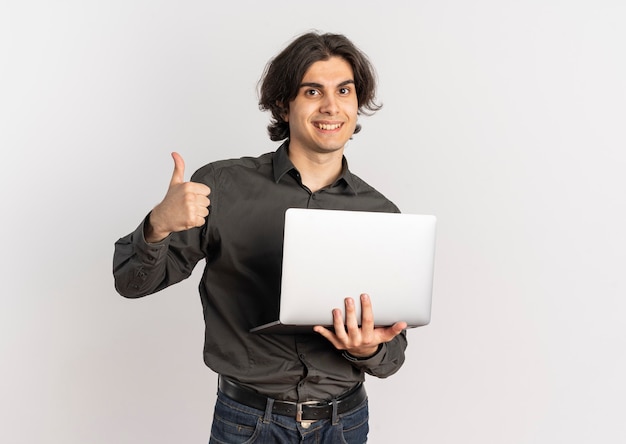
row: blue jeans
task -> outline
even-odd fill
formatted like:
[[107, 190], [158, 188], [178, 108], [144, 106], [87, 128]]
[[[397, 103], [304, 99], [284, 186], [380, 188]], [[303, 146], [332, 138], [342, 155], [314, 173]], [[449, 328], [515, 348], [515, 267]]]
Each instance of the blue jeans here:
[[285, 444], [289, 443], [308, 444], [362, 444], [366, 443], [369, 429], [368, 422], [368, 409], [367, 398], [363, 403], [352, 410], [342, 414], [334, 413], [332, 418], [315, 421], [307, 428], [303, 427], [293, 418], [271, 413], [273, 400], [269, 400], [265, 411], [258, 410], [239, 403], [218, 392], [209, 444]]

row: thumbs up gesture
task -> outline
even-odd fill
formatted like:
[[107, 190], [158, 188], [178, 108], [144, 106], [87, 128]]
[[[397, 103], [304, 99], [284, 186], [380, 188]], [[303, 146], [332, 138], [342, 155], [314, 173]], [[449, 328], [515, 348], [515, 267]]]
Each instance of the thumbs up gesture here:
[[174, 163], [174, 169], [166, 195], [162, 202], [157, 205], [150, 214], [149, 223], [144, 234], [147, 242], [157, 242], [163, 239], [173, 232], [182, 231], [201, 226], [205, 223], [205, 218], [209, 213], [208, 208], [210, 201], [208, 197], [211, 191], [209, 187], [204, 184], [184, 181], [184, 174], [185, 166], [183, 158], [177, 153], [173, 151], [172, 156]]

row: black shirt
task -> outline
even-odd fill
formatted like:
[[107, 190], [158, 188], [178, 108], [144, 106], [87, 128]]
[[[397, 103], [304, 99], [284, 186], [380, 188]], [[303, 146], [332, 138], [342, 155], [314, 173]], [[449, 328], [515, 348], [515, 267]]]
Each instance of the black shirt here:
[[[256, 158], [249, 157], [210, 163], [194, 173], [190, 180], [208, 185], [211, 189], [210, 213], [204, 226], [186, 231], [174, 233], [159, 243], [147, 244], [143, 235], [144, 222], [132, 233], [115, 243], [114, 270], [116, 290], [125, 297], [141, 297], [158, 291], [188, 277], [199, 260], [206, 259], [206, 264], [199, 288], [205, 322], [204, 361], [212, 370], [274, 398], [295, 401], [329, 399], [342, 393], [364, 379], [364, 372], [380, 377], [386, 377], [396, 372], [403, 363], [406, 344], [405, 332], [383, 345], [375, 355], [366, 359], [357, 359], [336, 349], [326, 339], [315, 333], [298, 335], [266, 335], [248, 333], [251, 328], [278, 319], [282, 249], [285, 210], [292, 207], [391, 212], [399, 212], [398, 208], [381, 194], [349, 171], [344, 157], [342, 175], [332, 185], [313, 193], [302, 184], [299, 174], [288, 157], [287, 141], [274, 153], [268, 153]], [[371, 233], [378, 237], [385, 233]]]

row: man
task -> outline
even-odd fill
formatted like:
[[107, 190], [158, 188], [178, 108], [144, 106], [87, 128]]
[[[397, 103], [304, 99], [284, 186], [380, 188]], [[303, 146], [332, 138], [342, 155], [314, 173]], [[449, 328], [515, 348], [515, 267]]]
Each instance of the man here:
[[[361, 129], [356, 118], [365, 110], [376, 112], [374, 70], [366, 57], [344, 35], [307, 33], [294, 40], [269, 63], [260, 84], [260, 108], [271, 112], [270, 139], [284, 142], [277, 151], [257, 157], [212, 162], [194, 173], [190, 182], [184, 182], [184, 161], [178, 153], [172, 153], [175, 166], [167, 194], [134, 232], [116, 242], [113, 271], [118, 292], [127, 297], [140, 297], [158, 291], [188, 277], [199, 260], [207, 260], [199, 288], [206, 325], [204, 356], [205, 364], [221, 376], [211, 435], [211, 442], [331, 442], [363, 443], [367, 440], [368, 424], [367, 398], [362, 384], [365, 373], [384, 378], [396, 372], [404, 362], [406, 322], [399, 322], [387, 328], [374, 328], [372, 304], [365, 293], [357, 300], [346, 298], [344, 310], [333, 309], [334, 330], [316, 326], [311, 334], [291, 335], [250, 334], [248, 330], [276, 318], [279, 303], [284, 213], [287, 208], [299, 207], [390, 212], [400, 211], [389, 200], [349, 171], [343, 152], [346, 142]], [[356, 303], [361, 303], [361, 326], [356, 316]]]

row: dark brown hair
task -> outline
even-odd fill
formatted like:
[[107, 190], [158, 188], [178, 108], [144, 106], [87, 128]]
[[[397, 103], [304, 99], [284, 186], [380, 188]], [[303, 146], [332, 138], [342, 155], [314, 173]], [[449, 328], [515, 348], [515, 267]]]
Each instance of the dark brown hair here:
[[[309, 32], [298, 37], [289, 44], [286, 48], [268, 63], [259, 83], [259, 108], [264, 111], [271, 111], [271, 122], [268, 126], [268, 132], [271, 140], [280, 141], [290, 137], [289, 124], [282, 118], [288, 111], [289, 102], [296, 98], [303, 77], [310, 66], [317, 61], [324, 61], [334, 56], [340, 57], [347, 61], [352, 67], [360, 114], [371, 114], [383, 107], [375, 102], [376, 84], [376, 77], [375, 70], [365, 54], [358, 49], [345, 35], [337, 34]], [[362, 127], [358, 123], [353, 133], [358, 133]], [[369, 113], [362, 110], [367, 109]]]

